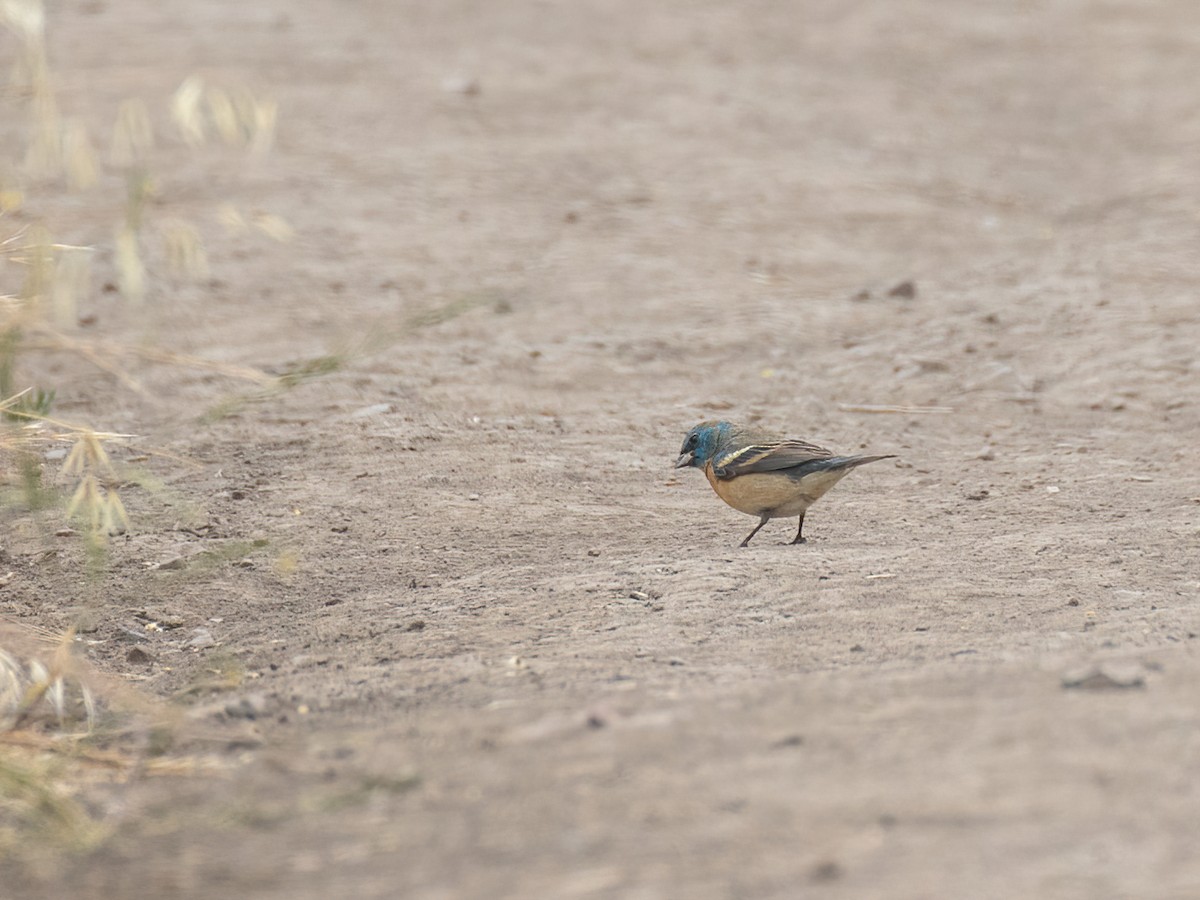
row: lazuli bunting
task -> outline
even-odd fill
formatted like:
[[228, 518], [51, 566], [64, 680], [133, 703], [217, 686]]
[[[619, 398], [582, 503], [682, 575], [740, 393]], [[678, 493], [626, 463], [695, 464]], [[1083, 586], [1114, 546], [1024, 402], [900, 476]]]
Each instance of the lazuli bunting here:
[[785, 439], [723, 421], [706, 421], [692, 428], [685, 438], [675, 468], [693, 467], [702, 469], [718, 496], [736, 510], [760, 517], [760, 521], [740, 545], [745, 548], [753, 536], [772, 518], [799, 516], [799, 528], [792, 544], [805, 543], [802, 532], [806, 510], [855, 467], [895, 456], [891, 455], [859, 456], [834, 456], [831, 451], [800, 440]]

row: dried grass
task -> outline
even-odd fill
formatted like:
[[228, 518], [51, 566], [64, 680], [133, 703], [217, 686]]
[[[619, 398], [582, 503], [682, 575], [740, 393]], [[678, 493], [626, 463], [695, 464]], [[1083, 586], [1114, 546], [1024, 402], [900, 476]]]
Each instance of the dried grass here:
[[198, 747], [213, 739], [211, 734], [189, 735], [183, 712], [162, 702], [151, 700], [113, 679], [101, 677], [78, 658], [73, 630], [57, 636], [0, 623], [0, 856], [17, 859], [91, 848], [103, 840], [109, 829], [75, 798], [89, 784], [161, 776], [183, 776], [219, 773], [234, 764], [230, 760], [205, 753], [166, 752], [183, 740]]
[[97, 702], [88, 680], [82, 677], [71, 650], [74, 634], [69, 631], [51, 647], [12, 627], [0, 628], [0, 854], [16, 854], [28, 846], [78, 848], [93, 845], [103, 832], [74, 799], [66, 785], [78, 780], [64, 775], [74, 758], [80, 736], [92, 732], [97, 720]]
[[272, 99], [259, 97], [245, 87], [226, 88], [207, 84], [199, 76], [191, 75], [179, 86], [172, 98], [170, 106], [171, 117], [184, 141], [193, 146], [203, 145], [214, 132], [227, 145], [248, 148], [255, 156], [264, 154], [272, 148], [278, 115], [278, 104]]
[[[52, 185], [66, 191], [87, 191], [102, 183], [105, 166], [122, 172], [127, 187], [120, 221], [114, 224], [111, 249], [118, 289], [131, 308], [154, 299], [154, 276], [164, 270], [181, 279], [208, 278], [211, 264], [199, 227], [178, 218], [155, 221], [153, 166], [159, 145], [171, 135], [156, 131], [153, 111], [139, 98], [126, 99], [117, 109], [107, 144], [90, 131], [86, 121], [62, 117], [46, 55], [46, 20], [42, 0], [0, 0], [0, 27], [15, 37], [17, 50], [6, 100], [15, 100], [28, 134], [20, 159], [0, 163], [0, 466], [20, 472], [20, 479], [4, 477], [7, 501], [30, 512], [45, 507], [57, 508], [83, 532], [92, 565], [102, 565], [108, 537], [131, 526], [120, 492], [123, 477], [111, 449], [128, 438], [50, 416], [53, 391], [26, 386], [17, 363], [31, 352], [60, 353], [91, 364], [132, 391], [148, 392], [131, 371], [133, 361], [199, 369], [248, 383], [265, 396], [339, 369], [345, 359], [335, 355], [309, 360], [280, 375], [144, 345], [85, 338], [73, 333], [93, 286], [94, 248], [61, 244], [45, 226], [3, 229], [5, 212], [22, 209], [30, 192]], [[106, 834], [75, 796], [92, 780], [210, 772], [227, 764], [206, 756], [163, 753], [183, 730], [182, 712], [92, 671], [77, 657], [75, 633], [53, 634], [0, 623], [0, 857], [17, 857], [33, 848], [89, 847]], [[182, 141], [196, 147], [214, 140], [259, 156], [272, 149], [278, 116], [278, 104], [243, 87], [212, 85], [194, 76], [180, 85], [170, 104], [170, 117]], [[226, 225], [282, 242], [294, 237], [291, 225], [278, 216], [259, 210], [242, 212], [228, 202], [219, 213]], [[245, 674], [232, 660], [196, 686], [196, 690], [223, 690], [240, 683]], [[54, 477], [43, 478], [48, 448], [65, 445], [62, 465]], [[158, 241], [146, 241], [146, 232], [161, 235], [161, 260]]]

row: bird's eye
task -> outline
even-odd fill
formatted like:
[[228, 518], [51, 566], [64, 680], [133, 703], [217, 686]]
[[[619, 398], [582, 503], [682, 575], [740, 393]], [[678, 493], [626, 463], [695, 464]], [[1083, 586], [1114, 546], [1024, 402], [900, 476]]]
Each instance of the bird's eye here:
[[688, 437], [687, 445], [690, 450], [696, 447], [698, 442], [698, 435], [693, 434]]

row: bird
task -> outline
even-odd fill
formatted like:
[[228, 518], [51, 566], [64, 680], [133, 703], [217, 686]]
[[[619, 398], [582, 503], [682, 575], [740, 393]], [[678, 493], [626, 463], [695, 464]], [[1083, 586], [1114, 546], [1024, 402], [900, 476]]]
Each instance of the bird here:
[[712, 420], [699, 423], [686, 434], [675, 468], [692, 467], [702, 469], [714, 490], [723, 501], [738, 511], [759, 517], [760, 521], [739, 546], [744, 548], [771, 518], [799, 517], [799, 527], [791, 544], [804, 544], [803, 527], [807, 509], [855, 467], [884, 459], [895, 458], [894, 454], [862, 456], [836, 456], [829, 450], [801, 440], [785, 438], [725, 421]]

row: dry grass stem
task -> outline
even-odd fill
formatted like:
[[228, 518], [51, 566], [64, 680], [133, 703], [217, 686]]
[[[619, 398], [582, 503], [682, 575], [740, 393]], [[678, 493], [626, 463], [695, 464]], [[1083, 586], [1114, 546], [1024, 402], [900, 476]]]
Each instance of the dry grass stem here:
[[110, 146], [110, 160], [113, 165], [120, 168], [140, 167], [144, 165], [155, 144], [153, 125], [149, 111], [144, 102], [136, 97], [123, 101], [119, 106]]
[[839, 404], [839, 410], [845, 412], [880, 414], [940, 414], [953, 413], [955, 408], [939, 406], [912, 406], [888, 405]]

